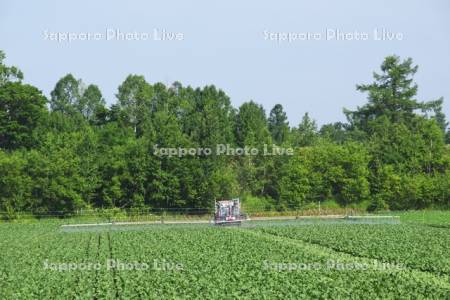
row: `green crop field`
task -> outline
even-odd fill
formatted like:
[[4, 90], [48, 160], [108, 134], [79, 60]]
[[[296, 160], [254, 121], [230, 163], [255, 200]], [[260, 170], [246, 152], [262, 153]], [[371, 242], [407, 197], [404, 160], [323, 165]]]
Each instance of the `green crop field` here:
[[0, 224], [0, 299], [162, 299], [191, 298], [218, 299], [250, 298], [254, 299], [293, 298], [335, 299], [418, 298], [449, 299], [450, 295], [450, 229], [422, 224], [409, 216], [408, 221], [401, 224], [302, 224], [296, 221], [284, 222], [260, 222], [239, 227], [214, 227], [208, 224], [186, 225], [129, 225], [120, 227], [102, 226], [62, 230], [58, 222], [46, 222], [31, 224]]

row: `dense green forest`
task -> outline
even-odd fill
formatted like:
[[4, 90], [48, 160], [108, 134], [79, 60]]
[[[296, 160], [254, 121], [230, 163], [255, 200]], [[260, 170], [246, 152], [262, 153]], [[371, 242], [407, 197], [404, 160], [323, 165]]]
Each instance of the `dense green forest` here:
[[[306, 113], [298, 126], [289, 126], [283, 106], [277, 103], [267, 115], [262, 106], [252, 101], [244, 103], [238, 108], [233, 107], [227, 94], [214, 86], [195, 88], [175, 82], [170, 86], [159, 83], [151, 84], [141, 75], [129, 75], [118, 88], [115, 103], [107, 107], [99, 87], [67, 74], [59, 80], [48, 98], [37, 88], [23, 82], [24, 74], [16, 67], [4, 65], [5, 54], [0, 51], [0, 211], [12, 214], [19, 211], [46, 212], [71, 212], [83, 208], [164, 208], [210, 207], [215, 198], [238, 196], [255, 198], [264, 206], [279, 210], [304, 207], [313, 202], [331, 201], [342, 206], [361, 205], [369, 210], [386, 209], [415, 209], [431, 207], [450, 207], [450, 152], [448, 146], [450, 135], [442, 108], [443, 98], [433, 101], [416, 100], [417, 86], [412, 78], [418, 69], [412, 60], [391, 56], [385, 58], [379, 71], [373, 74], [373, 83], [357, 85], [357, 89], [367, 100], [366, 104], [353, 110], [343, 109], [348, 122], [329, 123], [319, 127]], [[207, 155], [165, 156], [154, 152], [155, 147], [194, 148], [214, 148], [219, 144], [228, 144], [232, 147], [251, 147], [262, 150], [265, 145], [294, 149], [294, 155]]]

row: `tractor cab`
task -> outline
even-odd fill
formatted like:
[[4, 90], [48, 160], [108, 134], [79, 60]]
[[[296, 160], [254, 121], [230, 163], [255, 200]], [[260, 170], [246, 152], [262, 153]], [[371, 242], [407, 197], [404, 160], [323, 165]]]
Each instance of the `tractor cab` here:
[[241, 214], [240, 209], [240, 202], [239, 198], [235, 198], [237, 199], [215, 201], [215, 207], [214, 224], [219, 225], [240, 225], [242, 220], [246, 220], [245, 215]]

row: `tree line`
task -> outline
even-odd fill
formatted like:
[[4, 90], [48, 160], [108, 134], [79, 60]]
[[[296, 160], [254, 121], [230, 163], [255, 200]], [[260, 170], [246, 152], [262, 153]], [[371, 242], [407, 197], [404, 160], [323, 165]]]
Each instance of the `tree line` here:
[[[238, 108], [233, 107], [227, 94], [213, 85], [195, 88], [176, 82], [169, 86], [159, 83], [150, 84], [142, 75], [129, 75], [118, 88], [115, 103], [108, 107], [99, 87], [68, 74], [59, 80], [48, 98], [37, 88], [23, 82], [24, 75], [18, 68], [4, 64], [5, 55], [0, 51], [0, 211], [11, 214], [22, 211], [41, 213], [58, 211], [69, 213], [82, 208], [187, 208], [209, 208], [215, 199], [237, 196], [252, 197], [262, 206], [280, 210], [305, 207], [316, 201], [331, 202], [341, 206], [360, 206], [369, 210], [386, 209], [414, 209], [432, 207], [448, 207], [450, 203], [450, 152], [448, 146], [450, 135], [442, 108], [443, 99], [423, 102], [416, 99], [417, 86], [412, 78], [418, 69], [410, 58], [403, 60], [396, 56], [386, 56], [372, 83], [357, 85], [357, 90], [367, 95], [367, 103], [353, 110], [343, 109], [348, 121], [325, 124], [319, 128], [306, 112], [299, 125], [290, 127], [282, 104], [275, 105], [267, 115], [263, 107], [253, 101], [245, 102]], [[234, 147], [250, 147], [261, 149], [266, 145], [294, 148], [294, 155], [263, 156], [259, 155], [229, 156], [222, 155], [171, 157], [155, 155], [153, 147], [215, 148], [217, 144], [228, 144]]]

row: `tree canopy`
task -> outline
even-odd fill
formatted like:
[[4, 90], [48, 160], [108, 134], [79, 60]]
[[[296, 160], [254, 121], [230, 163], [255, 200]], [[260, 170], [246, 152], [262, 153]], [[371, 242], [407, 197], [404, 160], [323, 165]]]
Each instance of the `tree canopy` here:
[[[248, 100], [235, 109], [228, 94], [213, 85], [202, 87], [183, 86], [179, 81], [167, 86], [161, 83], [150, 83], [141, 75], [129, 74], [118, 88], [116, 96], [108, 107], [99, 86], [85, 83], [71, 74], [67, 74], [57, 81], [48, 101], [37, 88], [23, 82], [23, 75], [17, 67], [5, 66], [5, 55], [0, 51], [0, 211], [14, 212], [28, 210], [38, 213], [55, 212], [69, 213], [81, 208], [211, 208], [214, 199], [241, 196], [253, 203], [274, 209], [298, 209], [323, 202], [345, 207], [360, 207], [366, 209], [406, 209], [432, 207], [448, 207], [450, 203], [450, 159], [448, 123], [442, 109], [443, 99], [419, 102], [414, 77], [419, 68], [411, 60], [388, 55], [382, 63], [380, 71], [373, 73], [373, 83], [356, 85], [357, 90], [367, 95], [367, 103], [353, 110], [345, 110], [348, 121], [325, 124], [319, 128], [307, 112], [297, 126], [290, 127], [283, 106], [276, 103], [267, 116], [263, 105]], [[254, 148], [258, 150], [256, 155], [216, 155], [214, 150], [219, 145], [235, 148]], [[162, 148], [181, 149], [213, 149], [213, 154], [162, 155], [154, 150]], [[293, 148], [293, 155], [268, 155], [283, 148]]]

